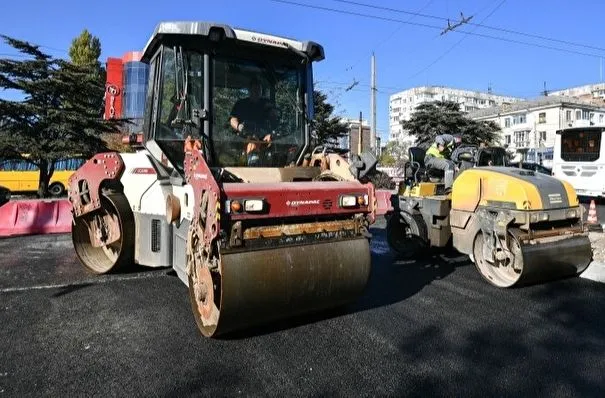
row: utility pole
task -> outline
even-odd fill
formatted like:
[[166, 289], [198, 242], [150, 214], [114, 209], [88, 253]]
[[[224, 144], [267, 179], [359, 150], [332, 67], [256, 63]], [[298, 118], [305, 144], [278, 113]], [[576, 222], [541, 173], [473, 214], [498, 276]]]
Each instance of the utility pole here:
[[362, 141], [363, 137], [362, 118], [362, 113], [360, 110], [359, 119], [359, 124], [358, 135], [359, 133], [358, 142], [358, 155], [361, 155], [362, 151]]
[[371, 151], [376, 154], [376, 90], [377, 92], [376, 83], [376, 73], [375, 56], [372, 52], [371, 65], [371, 120], [370, 143]]

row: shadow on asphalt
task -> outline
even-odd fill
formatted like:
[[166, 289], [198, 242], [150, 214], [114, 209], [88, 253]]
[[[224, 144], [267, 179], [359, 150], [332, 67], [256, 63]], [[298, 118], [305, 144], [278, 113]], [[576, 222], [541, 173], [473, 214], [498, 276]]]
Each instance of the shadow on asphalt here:
[[[273, 322], [250, 328], [240, 332], [234, 332], [218, 337], [224, 340], [236, 340], [268, 334], [355, 313], [391, 305], [403, 301], [419, 292], [426, 286], [437, 280], [445, 278], [455, 271], [457, 267], [471, 264], [469, 258], [451, 250], [436, 251], [431, 255], [416, 261], [400, 261], [392, 251], [382, 250], [378, 252], [372, 251], [372, 271], [365, 291], [361, 297], [356, 301], [347, 305], [310, 314], [302, 315]], [[386, 242], [386, 229], [378, 227], [369, 229], [375, 241]]]
[[[435, 360], [435, 353], [439, 353], [439, 360], [448, 363], [447, 379], [419, 377], [413, 381], [401, 379], [399, 389], [402, 395], [409, 394], [410, 383], [422, 392], [422, 396], [449, 396], [451, 386], [456, 386], [456, 395], [491, 396], [570, 396], [602, 397], [605, 393], [602, 373], [605, 354], [604, 334], [605, 328], [605, 285], [575, 278], [532, 287], [526, 290], [494, 290], [490, 292], [489, 306], [493, 314], [475, 313], [471, 302], [467, 310], [469, 317], [484, 320], [463, 326], [464, 333], [452, 342], [452, 333], [441, 325], [426, 326], [415, 331], [398, 344], [399, 352], [405, 353], [408, 362], [419, 368]], [[521, 299], [512, 307], [517, 297]], [[518, 305], [525, 302], [529, 306]]]

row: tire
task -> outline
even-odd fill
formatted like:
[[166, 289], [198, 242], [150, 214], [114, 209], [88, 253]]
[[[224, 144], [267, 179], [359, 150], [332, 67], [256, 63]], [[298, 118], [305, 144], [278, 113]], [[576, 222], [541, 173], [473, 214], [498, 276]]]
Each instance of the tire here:
[[48, 191], [53, 197], [58, 197], [62, 196], [65, 192], [65, 187], [60, 183], [57, 182], [53, 183], [49, 186]]
[[420, 215], [412, 215], [405, 212], [393, 213], [388, 220], [386, 229], [387, 235], [387, 242], [392, 249], [403, 259], [411, 259], [424, 256], [427, 252], [428, 247], [427, 242], [427, 235], [426, 228], [424, 221]]

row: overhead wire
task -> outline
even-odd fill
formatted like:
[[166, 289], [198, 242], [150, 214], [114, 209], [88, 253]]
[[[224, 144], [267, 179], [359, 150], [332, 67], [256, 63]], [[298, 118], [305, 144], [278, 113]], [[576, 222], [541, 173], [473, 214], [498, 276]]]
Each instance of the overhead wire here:
[[[568, 45], [601, 51], [605, 51], [605, 47], [600, 47], [551, 37], [510, 29], [486, 25], [481, 22], [479, 23], [468, 22], [466, 25], [480, 27], [486, 29], [505, 33], [514, 34], [537, 39], [555, 42]], [[335, 2], [353, 5], [378, 10], [410, 15], [419, 16], [424, 18], [448, 22], [449, 18], [445, 17], [427, 14], [423, 14], [419, 12], [410, 11], [394, 8], [381, 6], [349, 0], [330, 0]]]
[[[465, 40], [471, 33], [469, 33], [462, 37], [444, 52], [428, 65], [412, 75], [407, 79], [411, 79], [423, 73], [442, 59]], [[483, 22], [492, 16], [507, 0], [501, 0], [497, 5], [487, 16], [483, 18], [481, 22]]]
[[[269, 1], [320, 10], [372, 19], [412, 25], [440, 31], [444, 28], [441, 26], [415, 22], [407, 22], [401, 19], [387, 17], [344, 10], [337, 9], [292, 1], [288, 0], [269, 0]], [[586, 56], [600, 59], [605, 56], [597, 54], [584, 52], [552, 46], [536, 43], [527, 42], [508, 38], [473, 32], [459, 29], [452, 32], [457, 33], [486, 38], [507, 42], [535, 47]]]

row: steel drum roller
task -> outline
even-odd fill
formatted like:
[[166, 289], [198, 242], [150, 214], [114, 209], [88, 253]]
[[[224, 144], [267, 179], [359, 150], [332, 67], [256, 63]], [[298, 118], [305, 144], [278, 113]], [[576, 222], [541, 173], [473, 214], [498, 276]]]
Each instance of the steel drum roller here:
[[[190, 278], [190, 297], [195, 318], [203, 334], [207, 336], [217, 335], [263, 323], [309, 312], [337, 307], [348, 303], [358, 298], [367, 285], [371, 268], [371, 258], [369, 241], [365, 238], [347, 240], [235, 253], [222, 253], [220, 263], [220, 276], [215, 272], [211, 272], [213, 285], [214, 305], [208, 303], [208, 298], [204, 299], [197, 295]], [[206, 285], [210, 285], [209, 272], [203, 271], [207, 281]], [[209, 293], [203, 288], [202, 293]]]
[[481, 253], [483, 239], [480, 233], [475, 240], [474, 255], [476, 267], [484, 278], [489, 282], [500, 287], [508, 287], [535, 284], [578, 275], [586, 269], [592, 260], [592, 250], [589, 238], [585, 234], [571, 235], [564, 235], [557, 237], [537, 239], [529, 242], [523, 242], [513, 236], [509, 238], [510, 244], [509, 250], [514, 254], [514, 266], [493, 265], [485, 261]]

